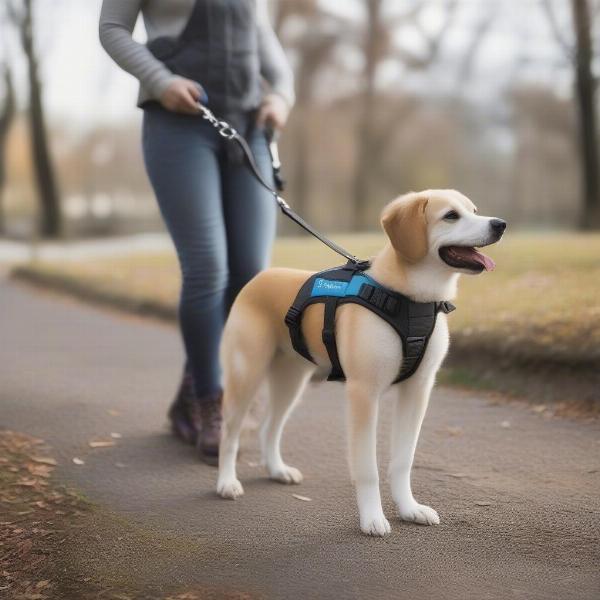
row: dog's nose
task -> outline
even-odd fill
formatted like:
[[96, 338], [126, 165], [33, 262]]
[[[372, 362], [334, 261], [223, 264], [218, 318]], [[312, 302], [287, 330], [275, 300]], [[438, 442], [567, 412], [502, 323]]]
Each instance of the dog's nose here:
[[507, 224], [504, 220], [498, 219], [492, 219], [490, 222], [490, 226], [493, 232], [498, 235], [502, 235], [507, 226]]

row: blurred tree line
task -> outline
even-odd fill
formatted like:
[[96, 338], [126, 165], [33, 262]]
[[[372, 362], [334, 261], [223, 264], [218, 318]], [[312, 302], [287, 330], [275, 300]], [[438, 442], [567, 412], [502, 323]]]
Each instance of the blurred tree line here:
[[[323, 227], [341, 230], [375, 228], [380, 207], [400, 192], [431, 187], [457, 187], [475, 199], [487, 211], [526, 225], [567, 225], [600, 230], [600, 182], [598, 178], [597, 79], [594, 73], [594, 26], [599, 13], [596, 0], [539, 0], [537, 4], [561, 51], [561, 67], [572, 71], [573, 95], [566, 98], [547, 85], [516, 79], [503, 97], [485, 105], [473, 101], [466, 90], [477, 81], [476, 60], [494, 27], [502, 0], [479, 3], [477, 15], [461, 54], [447, 52], [446, 41], [455, 26], [462, 0], [348, 0], [348, 10], [325, 0], [280, 0], [273, 3], [273, 24], [293, 63], [296, 76], [297, 103], [281, 144], [289, 188], [285, 195], [301, 214]], [[64, 206], [73, 198], [114, 197], [142, 198], [151, 205], [150, 194], [139, 159], [139, 134], [136, 128], [100, 126], [86, 136], [67, 143], [64, 131], [58, 126], [49, 132], [44, 113], [43, 87], [39, 77], [32, 6], [37, 0], [5, 0], [7, 9], [1, 27], [17, 31], [27, 71], [29, 136], [41, 235], [54, 236], [61, 234], [61, 205], [51, 148], [61, 147], [60, 155], [55, 154]], [[20, 146], [7, 136], [16, 114], [12, 53], [4, 51], [0, 69], [0, 198], [6, 182], [7, 147], [15, 157]], [[434, 75], [424, 90], [408, 84], [416, 73], [426, 78], [441, 68], [453, 74], [455, 87], [439, 91]], [[515, 73], [527, 62], [525, 57], [514, 65]], [[133, 219], [139, 203], [131, 201]], [[288, 223], [285, 231], [297, 232]]]

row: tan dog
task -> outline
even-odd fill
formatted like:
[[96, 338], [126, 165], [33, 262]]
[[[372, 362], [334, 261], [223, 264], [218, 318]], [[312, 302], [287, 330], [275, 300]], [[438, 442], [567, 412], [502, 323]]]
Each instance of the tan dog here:
[[[281, 434], [288, 416], [314, 371], [328, 372], [330, 363], [321, 339], [324, 307], [320, 304], [307, 307], [301, 324], [309, 350], [318, 367], [294, 352], [284, 318], [301, 286], [312, 272], [278, 268], [262, 272], [246, 285], [235, 301], [225, 328], [221, 356], [224, 371], [223, 430], [220, 452], [217, 491], [224, 498], [234, 499], [244, 493], [236, 474], [236, 459], [243, 418], [260, 383], [268, 376], [270, 387], [270, 409], [261, 434], [263, 457], [270, 477], [284, 483], [300, 483], [301, 471], [284, 463], [280, 451]], [[460, 273], [476, 273], [494, 268], [494, 261], [474, 249], [499, 241], [506, 226], [505, 221], [477, 215], [474, 204], [459, 192], [451, 190], [431, 190], [404, 196], [390, 203], [382, 213], [382, 225], [390, 240], [374, 259], [367, 273], [381, 284], [421, 303], [454, 299]], [[390, 525], [382, 510], [376, 454], [376, 427], [379, 398], [395, 379], [402, 360], [402, 342], [391, 326], [369, 310], [355, 304], [344, 304], [337, 309], [336, 336], [340, 360], [347, 379], [349, 443], [349, 462], [357, 497], [361, 530], [367, 534], [382, 536], [390, 532]], [[429, 525], [439, 524], [439, 516], [435, 510], [416, 501], [411, 493], [410, 474], [417, 440], [437, 371], [446, 353], [449, 341], [446, 316], [440, 313], [422, 361], [415, 374], [397, 385], [393, 424], [392, 455], [389, 469], [392, 492], [401, 519]]]

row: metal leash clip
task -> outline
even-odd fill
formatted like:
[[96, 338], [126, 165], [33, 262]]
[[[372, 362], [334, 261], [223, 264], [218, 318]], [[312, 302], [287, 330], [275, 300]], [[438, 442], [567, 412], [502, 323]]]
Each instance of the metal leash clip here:
[[228, 122], [217, 119], [210, 109], [203, 105], [204, 104], [199, 103], [198, 106], [202, 113], [202, 117], [214, 126], [217, 130], [219, 134], [223, 137], [227, 139], [232, 139], [237, 136], [237, 132]]
[[279, 154], [278, 143], [279, 133], [274, 129], [267, 127], [266, 129], [266, 133], [272, 165], [274, 179], [276, 190], [279, 192], [284, 191], [286, 186], [286, 182], [282, 174], [282, 166]]

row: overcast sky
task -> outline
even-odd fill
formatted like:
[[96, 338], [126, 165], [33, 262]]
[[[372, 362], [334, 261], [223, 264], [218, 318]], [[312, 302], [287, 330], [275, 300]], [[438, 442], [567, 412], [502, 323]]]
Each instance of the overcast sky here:
[[[500, 97], [508, 84], [518, 78], [553, 86], [560, 93], [569, 95], [571, 85], [570, 74], [564, 66], [563, 54], [556, 44], [540, 6], [539, 0], [459, 0], [459, 8], [452, 28], [444, 41], [441, 63], [424, 74], [417, 75], [402, 73], [393, 63], [383, 71], [381, 84], [420, 91], [436, 90], [449, 91], [459, 89], [456, 77], [456, 63], [463, 57], [470, 40], [470, 33], [488, 9], [495, 8], [494, 24], [478, 52], [474, 76], [466, 92], [484, 103]], [[135, 107], [137, 84], [133, 78], [119, 70], [105, 54], [98, 41], [97, 22], [101, 0], [36, 0], [38, 40], [47, 105], [52, 119], [65, 122], [79, 132], [101, 120], [120, 121], [140, 118]], [[360, 0], [323, 0], [334, 10], [342, 9], [350, 16], [360, 19]], [[426, 28], [434, 32], [439, 23], [441, 1], [433, 0], [423, 19]], [[568, 39], [570, 23], [567, 2], [563, 0], [553, 0]], [[18, 67], [20, 87], [24, 85], [24, 66], [14, 43], [2, 36]], [[417, 51], [420, 41], [408, 31], [403, 31], [399, 33], [401, 43]], [[138, 22], [136, 36], [143, 40], [143, 29]], [[394, 7], [399, 0], [391, 0]]]

